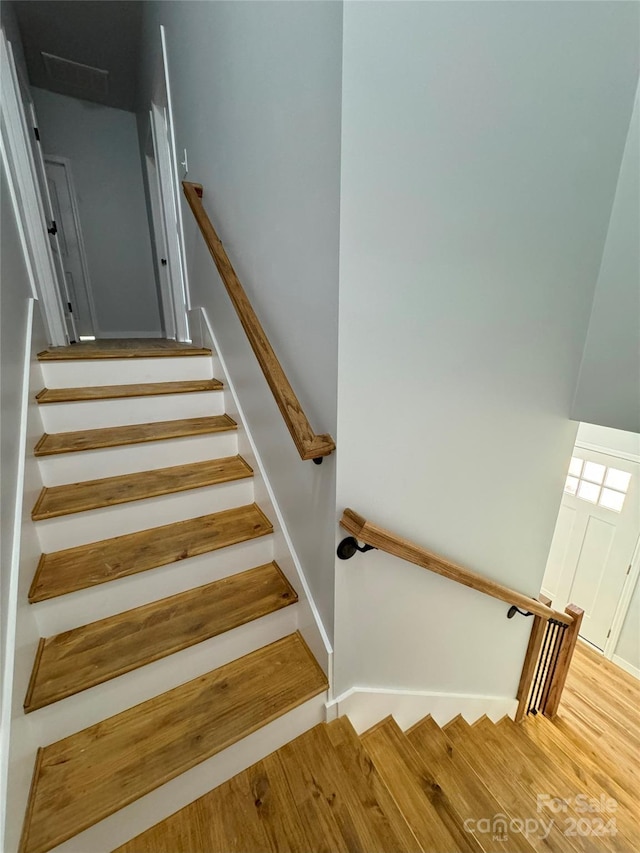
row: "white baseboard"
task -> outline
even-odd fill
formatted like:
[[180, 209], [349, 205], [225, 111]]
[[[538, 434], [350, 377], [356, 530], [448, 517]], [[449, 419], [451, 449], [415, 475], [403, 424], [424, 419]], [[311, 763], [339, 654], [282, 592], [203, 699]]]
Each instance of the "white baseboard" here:
[[506, 715], [514, 718], [518, 700], [506, 697], [439, 693], [367, 687], [354, 687], [327, 704], [327, 721], [346, 714], [358, 733], [363, 732], [388, 715], [392, 715], [404, 731], [424, 717], [430, 714], [439, 725], [444, 725], [459, 714], [470, 724], [485, 714], [495, 722]]
[[95, 335], [99, 339], [119, 339], [140, 338], [165, 339], [165, 334], [160, 330], [150, 331], [120, 331], [110, 332], [100, 331]]
[[239, 451], [255, 471], [254, 484], [257, 502], [273, 523], [275, 544], [274, 555], [284, 573], [297, 591], [299, 598], [298, 611], [300, 615], [299, 630], [328, 677], [331, 692], [332, 676], [333, 650], [310, 590], [283, 516], [266, 474], [266, 470], [254, 440], [247, 427], [247, 420], [214, 332], [204, 308], [200, 307], [189, 310], [189, 326], [200, 338], [197, 344], [212, 348], [214, 363], [214, 375], [223, 382], [231, 398], [225, 401], [225, 411], [238, 422], [238, 433]]
[[628, 662], [618, 655], [613, 655], [612, 662], [636, 678], [640, 680], [640, 669], [634, 666]]

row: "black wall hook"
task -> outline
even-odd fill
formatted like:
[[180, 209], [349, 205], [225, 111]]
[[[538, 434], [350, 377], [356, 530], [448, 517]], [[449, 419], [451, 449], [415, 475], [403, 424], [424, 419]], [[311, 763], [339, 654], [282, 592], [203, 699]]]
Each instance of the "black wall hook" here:
[[531, 612], [522, 610], [514, 605], [509, 608], [507, 615], [507, 619], [512, 619], [517, 613], [526, 617], [534, 615]]

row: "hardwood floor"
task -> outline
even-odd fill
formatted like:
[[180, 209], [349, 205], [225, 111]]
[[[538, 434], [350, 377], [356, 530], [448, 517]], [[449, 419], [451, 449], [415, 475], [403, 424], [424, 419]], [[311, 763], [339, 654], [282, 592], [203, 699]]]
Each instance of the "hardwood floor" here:
[[[390, 716], [359, 737], [345, 718], [315, 728], [117, 849], [116, 853], [327, 853], [421, 853], [633, 853], [640, 849], [639, 817], [636, 770], [640, 699], [640, 682], [580, 643], [557, 719], [529, 715], [520, 725], [507, 718], [496, 724], [485, 717], [470, 725], [459, 716], [442, 729], [428, 716], [404, 734]], [[583, 802], [600, 803], [614, 802], [614, 831], [596, 832], [612, 815], [584, 811]], [[487, 829], [498, 819], [508, 830]], [[539, 805], [545, 796], [560, 809]]]

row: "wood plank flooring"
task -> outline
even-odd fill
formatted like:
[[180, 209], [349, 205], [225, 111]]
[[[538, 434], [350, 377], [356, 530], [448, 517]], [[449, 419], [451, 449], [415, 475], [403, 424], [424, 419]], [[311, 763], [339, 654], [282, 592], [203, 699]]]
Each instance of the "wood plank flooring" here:
[[37, 444], [34, 452], [37, 457], [156, 441], [218, 433], [238, 429], [235, 421], [227, 415], [219, 415], [130, 425], [50, 434], [44, 434]]
[[244, 506], [96, 542], [89, 544], [42, 555], [29, 594], [30, 603], [45, 600], [168, 564], [273, 533], [273, 525], [255, 503]]
[[31, 792], [29, 814], [21, 846], [21, 853], [43, 853], [235, 742], [327, 688], [326, 677], [297, 632], [161, 695], [44, 748], [40, 753]]
[[65, 632], [41, 641], [24, 706], [27, 712], [43, 707], [178, 651], [218, 635], [296, 602], [298, 597], [276, 563], [267, 564]]
[[188, 380], [164, 382], [95, 386], [87, 386], [49, 389], [45, 388], [36, 395], [36, 400], [40, 404], [117, 399], [133, 397], [141, 397], [158, 396], [187, 393], [196, 393], [222, 390], [223, 385], [218, 379], [207, 379], [205, 380]]
[[32, 520], [37, 521], [163, 495], [232, 481], [253, 476], [253, 470], [240, 455], [201, 462], [192, 463], [137, 473], [64, 485], [43, 488], [32, 512]]

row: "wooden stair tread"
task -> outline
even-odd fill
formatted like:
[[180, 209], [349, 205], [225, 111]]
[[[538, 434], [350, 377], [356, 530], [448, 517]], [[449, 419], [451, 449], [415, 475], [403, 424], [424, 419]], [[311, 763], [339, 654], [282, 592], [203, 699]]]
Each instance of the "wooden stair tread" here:
[[130, 709], [39, 750], [21, 845], [21, 853], [43, 853], [215, 754], [326, 689], [327, 680], [299, 633], [297, 632]]
[[37, 354], [39, 361], [71, 361], [95, 359], [151, 358], [205, 356], [210, 356], [212, 351], [208, 348], [200, 347], [191, 344], [161, 339], [113, 339], [90, 342], [82, 342], [67, 346], [59, 347], [51, 347]]
[[300, 820], [309, 841], [309, 850], [328, 849], [340, 853], [386, 853], [389, 849], [377, 834], [366, 807], [352, 784], [351, 774], [346, 772], [330, 740], [326, 725], [322, 724], [281, 747], [276, 754], [280, 762]]
[[44, 434], [35, 447], [35, 456], [39, 457], [70, 452], [74, 452], [186, 437], [212, 434], [237, 429], [237, 423], [226, 414], [214, 416], [193, 418], [67, 432], [51, 434]]
[[360, 737], [365, 748], [424, 851], [480, 851], [481, 849], [474, 836], [463, 830], [463, 818], [440, 790], [435, 780], [406, 737], [392, 718], [388, 718]]
[[274, 531], [272, 524], [255, 503], [244, 506], [71, 548], [42, 555], [29, 592], [29, 602], [34, 603], [107, 582], [270, 534]]
[[367, 817], [381, 842], [383, 851], [411, 851], [422, 853], [423, 849], [409, 826], [347, 717], [343, 716], [331, 722], [327, 728], [330, 740], [362, 803], [367, 812]]
[[192, 380], [116, 385], [74, 387], [49, 389], [45, 388], [36, 395], [36, 400], [40, 404], [86, 401], [170, 395], [174, 394], [207, 392], [223, 390], [223, 383], [216, 379], [205, 380]]
[[40, 708], [190, 646], [218, 635], [296, 602], [298, 597], [274, 561], [267, 564], [77, 628], [40, 641], [24, 707], [27, 712]]
[[[193, 853], [282, 853], [373, 853], [379, 844], [342, 777], [338, 759], [327, 736], [325, 723], [309, 731], [117, 849], [114, 853], [173, 853], [177, 850]], [[405, 848], [387, 847], [384, 853], [401, 853]]]
[[[461, 754], [453, 748], [451, 742], [433, 719], [428, 717], [418, 725], [413, 727], [407, 737], [419, 755], [425, 760], [437, 783], [462, 815], [477, 820], [508, 811], [504, 806], [491, 792], [480, 777]], [[508, 841], [502, 841], [498, 838], [492, 840], [491, 849], [496, 851], [532, 853], [533, 848], [521, 832], [509, 833]], [[484, 847], [485, 841], [484, 834], [478, 833], [477, 838], [480, 845]], [[520, 817], [512, 815], [508, 817]]]
[[36, 521], [129, 502], [251, 477], [254, 472], [241, 456], [235, 456], [186, 464], [148, 471], [51, 487], [44, 487], [41, 492], [32, 512], [32, 519]]

